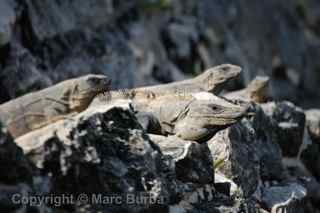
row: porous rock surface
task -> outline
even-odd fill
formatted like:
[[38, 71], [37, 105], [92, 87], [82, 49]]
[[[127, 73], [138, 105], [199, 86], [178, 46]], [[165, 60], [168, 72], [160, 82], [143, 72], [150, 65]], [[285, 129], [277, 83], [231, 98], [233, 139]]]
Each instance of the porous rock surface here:
[[[91, 109], [70, 120], [63, 120], [14, 140], [2, 125], [0, 133], [0, 212], [58, 212], [182, 212], [279, 212], [278, 209], [289, 212], [320, 212], [320, 177], [319, 118], [317, 110], [304, 111], [298, 106], [309, 107], [319, 107], [319, 89], [320, 45], [319, 35], [320, 5], [318, 0], [223, 1], [215, 0], [137, 0], [131, 1], [95, 0], [62, 1], [48, 0], [1, 0], [0, 8], [0, 103], [30, 92], [52, 85], [65, 79], [89, 73], [107, 74], [111, 79], [114, 89], [169, 82], [186, 78], [199, 73], [209, 67], [223, 63], [234, 63], [243, 67], [242, 77], [225, 89], [240, 89], [258, 74], [270, 75], [271, 96], [277, 101], [260, 105], [252, 104], [249, 114], [236, 124], [221, 131], [205, 143], [199, 144], [163, 136], [151, 136], [142, 127], [135, 115], [125, 103]], [[49, 203], [33, 206], [26, 204], [13, 203], [12, 195], [60, 195], [64, 193], [74, 195], [100, 193], [109, 196], [113, 194], [142, 194], [158, 198], [157, 203], [122, 205], [74, 202], [63, 205], [53, 205]]]
[[[151, 211], [168, 212], [244, 212], [253, 211], [268, 212], [277, 209], [290, 210], [297, 209], [301, 212], [317, 211], [319, 182], [311, 175], [299, 172], [298, 164], [289, 166], [281, 163], [286, 147], [282, 147], [278, 131], [282, 131], [277, 120], [266, 112], [265, 107], [252, 103], [247, 116], [237, 123], [219, 132], [215, 136], [205, 143], [185, 141], [174, 136], [166, 136], [146, 134], [127, 101], [92, 107], [70, 119], [62, 120], [17, 138], [14, 143], [12, 138], [2, 129], [1, 140], [10, 145], [7, 153], [16, 153], [4, 161], [10, 162], [10, 171], [16, 171], [9, 177], [12, 183], [1, 177], [0, 192], [5, 198], [0, 201], [0, 207], [4, 209], [14, 209], [27, 212], [31, 207], [27, 205], [18, 205], [8, 201], [16, 193], [26, 195], [39, 194], [43, 196], [53, 194], [57, 195], [70, 194], [76, 197], [83, 193], [92, 196], [96, 194], [127, 196], [133, 194], [137, 196], [149, 196], [149, 203], [126, 203], [116, 204], [75, 202], [59, 206], [45, 204], [34, 207], [40, 211], [71, 210], [80, 211], [137, 212]], [[297, 111], [291, 110], [288, 117], [294, 117]], [[290, 193], [297, 194], [295, 198], [289, 196]]]

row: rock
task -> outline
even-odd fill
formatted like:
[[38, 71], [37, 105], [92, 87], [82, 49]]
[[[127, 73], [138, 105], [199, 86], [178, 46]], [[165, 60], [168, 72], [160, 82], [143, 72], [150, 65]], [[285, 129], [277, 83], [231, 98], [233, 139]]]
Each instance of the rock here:
[[136, 111], [136, 116], [138, 120], [138, 121], [142, 126], [145, 131], [152, 134], [161, 134], [161, 126], [159, 121], [157, 117], [155, 117], [152, 113], [148, 112], [138, 111], [137, 113]]
[[280, 102], [278, 103], [272, 102], [264, 104], [261, 105], [266, 114], [274, 119], [277, 123], [276, 131], [277, 133], [277, 138], [276, 140], [279, 144], [281, 148], [283, 156], [294, 157], [298, 155], [301, 146], [303, 141], [304, 130], [305, 122], [305, 115], [302, 109], [289, 102]]
[[291, 184], [287, 186], [274, 186], [263, 189], [262, 196], [262, 201], [269, 211], [270, 209], [272, 213], [273, 212], [291, 212], [293, 211], [297, 213], [301, 213], [305, 212], [304, 209], [304, 203], [306, 199], [307, 193], [306, 189], [302, 186], [298, 184], [294, 183]]
[[141, 17], [142, 21], [135, 22], [129, 26], [130, 40], [130, 47], [137, 62], [137, 67], [135, 75], [135, 85], [140, 86], [156, 84], [160, 83], [166, 83], [185, 79], [186, 77], [183, 73], [173, 62], [169, 60], [166, 49], [162, 41], [161, 34], [161, 26], [164, 25], [167, 20], [167, 15], [169, 14], [163, 13], [158, 14], [154, 14], [150, 17]]
[[192, 212], [196, 213], [207, 212], [223, 213], [224, 212], [241, 212], [241, 210], [246, 212], [256, 210], [252, 205], [253, 203], [243, 200], [235, 200], [223, 194], [218, 193], [215, 189], [213, 185], [207, 184], [201, 187], [192, 185], [186, 188], [182, 199], [178, 204], [170, 206], [170, 212]]
[[216, 172], [215, 175], [215, 184], [217, 187], [217, 184], [224, 184], [222, 183], [226, 184], [226, 182], [229, 186], [229, 188], [230, 189], [226, 190], [230, 192], [226, 194], [231, 194], [229, 195], [234, 196], [238, 195], [236, 193], [238, 192], [239, 188], [234, 182], [226, 177], [220, 172]]
[[307, 195], [314, 204], [319, 208], [320, 196], [320, 184], [314, 177], [310, 176], [308, 177], [300, 178], [300, 184], [306, 188], [307, 190]]
[[[131, 87], [172, 81], [185, 78], [190, 74], [195, 74], [211, 66], [227, 62], [242, 65], [244, 71], [241, 79], [230, 87], [235, 90], [245, 85], [257, 75], [264, 73], [273, 79], [271, 86], [276, 95], [275, 100], [282, 100], [284, 96], [295, 100], [306, 105], [317, 106], [319, 95], [315, 92], [320, 80], [318, 70], [320, 63], [317, 59], [320, 55], [319, 46], [319, 31], [317, 27], [320, 4], [313, 0], [307, 3], [298, 1], [289, 2], [272, 0], [263, 3], [233, 2], [225, 2], [202, 0], [196, 2], [174, 1], [153, 1], [151, 11], [148, 3], [137, 1], [123, 2], [90, 0], [77, 2], [68, 2], [21, 0], [4, 0], [0, 7], [0, 44], [1, 66], [7, 69], [7, 61], [11, 59], [11, 47], [2, 45], [19, 42], [33, 55], [28, 60], [36, 59], [35, 66], [42, 75], [54, 83], [86, 73], [107, 73], [113, 77], [115, 87]], [[13, 72], [20, 87], [27, 82], [23, 79], [38, 76], [37, 72]], [[5, 80], [1, 80], [6, 89], [6, 93], [16, 93]], [[11, 70], [24, 70], [17, 63]], [[40, 84], [26, 86], [36, 90]], [[21, 91], [23, 94], [30, 91]], [[277, 63], [273, 63], [276, 57]], [[6, 71], [4, 76], [10, 72]]]
[[301, 161], [305, 166], [309, 172], [313, 175], [320, 181], [320, 144], [314, 140], [313, 141], [308, 126], [305, 131], [304, 142], [301, 148], [299, 159], [300, 157]]
[[170, 156], [174, 159], [175, 163], [175, 168], [177, 179], [183, 182], [189, 182], [203, 184], [213, 183], [214, 179], [214, 173], [213, 162], [210, 151], [206, 143], [200, 144], [196, 142], [183, 140], [175, 136], [170, 136], [166, 137], [158, 135], [149, 134], [150, 139], [159, 146], [163, 154]]
[[171, 60], [176, 62], [178, 67], [180, 67], [180, 69], [190, 73], [194, 72], [196, 70], [192, 70], [195, 61], [191, 61], [196, 59], [197, 55], [196, 54], [196, 45], [199, 41], [199, 32], [197, 29], [197, 20], [193, 17], [183, 16], [185, 17], [180, 17], [175, 20], [170, 22], [167, 26], [163, 32], [163, 36], [165, 41], [164, 45], [166, 46], [168, 52], [168, 56]]
[[[60, 194], [70, 193], [76, 195], [80, 193], [86, 193], [90, 195], [99, 193], [106, 194], [111, 193], [121, 196], [132, 195], [143, 196], [143, 192], [146, 196], [152, 196], [153, 199], [159, 200], [160, 206], [168, 204], [171, 198], [175, 193], [175, 176], [174, 167], [170, 159], [163, 156], [157, 146], [153, 144], [143, 132], [140, 125], [135, 118], [133, 113], [124, 108], [110, 106], [90, 109], [80, 114], [72, 120], [66, 120], [58, 122], [25, 135], [17, 139], [17, 143], [21, 146], [28, 157], [34, 162], [44, 175], [50, 176], [52, 187], [49, 193]], [[146, 209], [158, 208], [159, 205], [145, 204], [130, 205], [131, 212], [136, 212]], [[111, 205], [105, 208], [111, 211], [116, 209], [123, 211], [129, 208], [125, 202], [122, 206]], [[99, 208], [95, 204], [94, 209]]]
[[24, 155], [22, 149], [18, 146], [16, 144], [13, 139], [4, 126], [0, 122], [0, 168], [3, 172], [0, 175], [0, 184], [9, 184], [30, 183], [32, 182], [33, 170], [32, 166], [29, 161]]
[[9, 0], [2, 0], [0, 4], [0, 48], [4, 45], [9, 43], [11, 39], [12, 36], [13, 26], [16, 20], [16, 16], [14, 8], [13, 1]]
[[[10, 50], [6, 65], [2, 71], [4, 74], [3, 78], [0, 81], [4, 86], [7, 91], [9, 98], [17, 97], [30, 92], [51, 86], [53, 82], [48, 75], [42, 72], [38, 68], [37, 60], [31, 53], [28, 49], [24, 47], [17, 41], [13, 41], [10, 45]], [[21, 82], [18, 85], [17, 82]], [[7, 102], [8, 100], [3, 99]], [[16, 74], [19, 73], [19, 75]]]
[[243, 191], [245, 198], [250, 196], [256, 191], [260, 181], [277, 180], [281, 180], [282, 176], [282, 166], [281, 159], [282, 157], [279, 145], [273, 140], [275, 139], [274, 126], [273, 120], [266, 116], [262, 110], [258, 105], [252, 105], [250, 111], [256, 115], [251, 118], [244, 118], [238, 123], [224, 130], [217, 133], [212, 139], [207, 142], [215, 162], [215, 169], [223, 174], [229, 179], [233, 181]]
[[[103, 73], [113, 79], [113, 89], [151, 84], [165, 83], [190, 77], [213, 65], [229, 62], [243, 66], [242, 78], [226, 89], [240, 89], [258, 74], [271, 76], [271, 90], [276, 100], [290, 99], [308, 109], [319, 105], [320, 29], [320, 4], [319, 0], [297, 1], [272, 0], [266, 1], [243, 1], [181, 0], [171, 1], [153, 0], [143, 1], [81, 0], [77, 1], [25, 0], [3, 0], [0, 4], [0, 103], [29, 92], [43, 88], [65, 79], [89, 73]], [[152, 192], [156, 198], [167, 197], [163, 205], [141, 206], [137, 205], [127, 206], [84, 205], [68, 206], [62, 211], [89, 212], [168, 212], [265, 212], [261, 207], [274, 211], [309, 212], [319, 212], [319, 176], [320, 166], [319, 123], [318, 114], [311, 110], [307, 111], [306, 132], [304, 114], [300, 108], [288, 102], [262, 104], [263, 111], [258, 105], [252, 105], [251, 113], [239, 123], [220, 132], [208, 144], [212, 157], [208, 156], [206, 144], [196, 144], [190, 141], [184, 142], [167, 138], [157, 145], [147, 135], [134, 115], [127, 106], [117, 103], [117, 107], [94, 107], [73, 120], [62, 121], [17, 140], [26, 156], [2, 127], [0, 133], [0, 212], [18, 212], [46, 211], [13, 204], [9, 197], [16, 193], [26, 194], [33, 193], [44, 195], [67, 192], [74, 194], [100, 192], [105, 193]], [[282, 156], [291, 160], [299, 160], [283, 171], [281, 160]], [[215, 163], [215, 184], [213, 178], [212, 156]], [[289, 193], [296, 193], [298, 201], [289, 197]], [[259, 206], [256, 199], [264, 201], [265, 206]], [[306, 197], [299, 192], [305, 192], [300, 185], [307, 189]], [[57, 211], [54, 207], [48, 211]]]
[[[101, 2], [96, 0], [84, 1], [80, 8], [78, 3], [61, 3], [46, 1], [39, 1], [23, 0], [18, 3], [17, 7], [20, 15], [18, 19], [23, 21], [18, 21], [15, 27], [17, 32], [14, 40], [5, 48], [0, 49], [1, 60], [0, 61], [2, 73], [0, 83], [4, 89], [0, 102], [1, 103], [30, 92], [44, 88], [63, 80], [91, 73], [108, 75], [113, 80], [112, 85], [114, 88], [121, 87], [133, 87], [136, 81], [133, 74], [137, 68], [135, 59], [123, 32], [112, 29], [111, 25], [117, 22], [123, 14], [130, 10], [132, 3], [123, 3], [115, 5], [109, 0]], [[112, 12], [117, 11], [118, 16]]]
[[320, 144], [320, 110], [316, 109], [305, 110], [306, 118], [306, 122], [307, 128], [312, 140], [316, 143]]
[[238, 138], [243, 138], [246, 136], [239, 135], [246, 130], [242, 129], [240, 130], [241, 126], [235, 125], [234, 126], [226, 129], [217, 133], [208, 143], [210, 149], [214, 160], [214, 167], [228, 178], [235, 182], [244, 193], [246, 197], [252, 194], [256, 189], [258, 183], [259, 175], [259, 165], [258, 158], [251, 147], [241, 144], [241, 140], [238, 140]]
[[32, 164], [29, 161], [24, 155], [22, 149], [16, 145], [11, 136], [7, 131], [5, 127], [0, 123], [0, 167], [1, 171], [0, 178], [0, 211], [6, 212], [10, 212], [14, 210], [22, 207], [21, 200], [13, 200], [14, 196], [18, 194], [27, 196], [31, 192], [31, 188], [33, 183], [33, 178], [34, 172]]
[[22, 203], [22, 197], [28, 198], [28, 194], [30, 197], [31, 193], [31, 189], [28, 185], [21, 183], [20, 184], [14, 185], [10, 185], [0, 184], [0, 195], [1, 193], [0, 202], [0, 210], [3, 212], [14, 212], [14, 210], [22, 211], [23, 213], [23, 210], [27, 211], [28, 209], [25, 204]]
[[[104, 1], [91, 0], [87, 1], [73, 2], [63, 2], [59, 3], [47, 0], [41, 1], [36, 1], [26, 0], [28, 12], [31, 23], [32, 28], [37, 38], [41, 40], [55, 36], [59, 34], [64, 34], [68, 32], [75, 31], [81, 29], [90, 28], [94, 28], [104, 24], [110, 23], [112, 19], [117, 15], [113, 13], [119, 8], [115, 8], [113, 2], [108, 0]], [[127, 8], [128, 3], [121, 4], [119, 5], [121, 10]], [[81, 7], [78, 5], [81, 4]]]
[[[318, 181], [316, 179], [310, 172], [306, 166], [311, 165], [309, 164], [305, 164], [304, 162], [304, 158], [300, 159], [302, 160], [296, 159], [285, 159], [287, 158], [283, 159], [283, 164], [286, 170], [286, 174], [284, 179], [283, 182], [296, 183], [303, 186], [307, 191], [307, 195], [308, 201], [305, 205], [307, 207], [311, 208], [310, 212], [316, 212], [315, 208], [319, 208], [320, 196], [320, 185]], [[310, 205], [310, 202], [315, 205]]]

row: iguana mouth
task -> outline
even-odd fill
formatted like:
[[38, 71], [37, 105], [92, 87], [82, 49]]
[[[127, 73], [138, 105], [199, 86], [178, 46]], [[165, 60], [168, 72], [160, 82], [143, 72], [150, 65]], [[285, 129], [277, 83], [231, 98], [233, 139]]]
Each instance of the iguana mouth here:
[[105, 93], [109, 91], [110, 91], [111, 88], [109, 80], [108, 82], [105, 82], [103, 86], [96, 88], [92, 89], [94, 88], [89, 88], [80, 90], [79, 93], [82, 95], [86, 95], [90, 94], [89, 95], [93, 93], [99, 94], [101, 93]]
[[87, 100], [89, 98], [93, 98], [99, 95], [108, 96], [106, 97], [110, 96], [110, 87], [109, 83], [106, 82], [106, 85], [97, 89], [84, 89], [79, 91], [77, 95], [72, 98], [72, 100], [82, 101], [83, 100]]

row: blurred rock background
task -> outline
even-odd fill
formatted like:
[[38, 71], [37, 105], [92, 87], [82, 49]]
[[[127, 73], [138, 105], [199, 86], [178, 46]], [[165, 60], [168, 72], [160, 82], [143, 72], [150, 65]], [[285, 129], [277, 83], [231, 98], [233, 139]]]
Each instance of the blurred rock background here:
[[43, 88], [65, 79], [89, 73], [103, 73], [113, 78], [113, 88], [131, 87], [169, 82], [194, 76], [209, 67], [223, 63], [231, 63], [243, 66], [242, 78], [229, 87], [230, 90], [242, 88], [258, 74], [271, 76], [271, 93], [275, 100], [290, 100], [306, 108], [319, 107], [320, 69], [320, 2], [316, 0], [270, 0], [266, 1], [248, 0], [241, 1], [233, 0], [133, 0], [127, 1], [107, 0], [1, 0], [0, 8], [0, 104], [28, 92]]

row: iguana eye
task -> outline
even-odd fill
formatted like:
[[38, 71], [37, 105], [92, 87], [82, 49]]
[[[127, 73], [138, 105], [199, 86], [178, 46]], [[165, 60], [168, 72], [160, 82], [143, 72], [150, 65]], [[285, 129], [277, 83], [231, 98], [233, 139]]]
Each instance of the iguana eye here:
[[222, 67], [223, 72], [224, 71], [227, 71], [231, 68], [227, 66], [223, 66], [225, 67]]
[[210, 104], [210, 108], [214, 111], [220, 111], [223, 109], [219, 106], [214, 104]]
[[95, 78], [91, 78], [89, 79], [88, 79], [90, 84], [96, 85], [99, 84], [100, 80], [99, 82], [99, 79]]
[[219, 106], [214, 105], [211, 105], [211, 109], [216, 110], [220, 109], [217, 107]]

